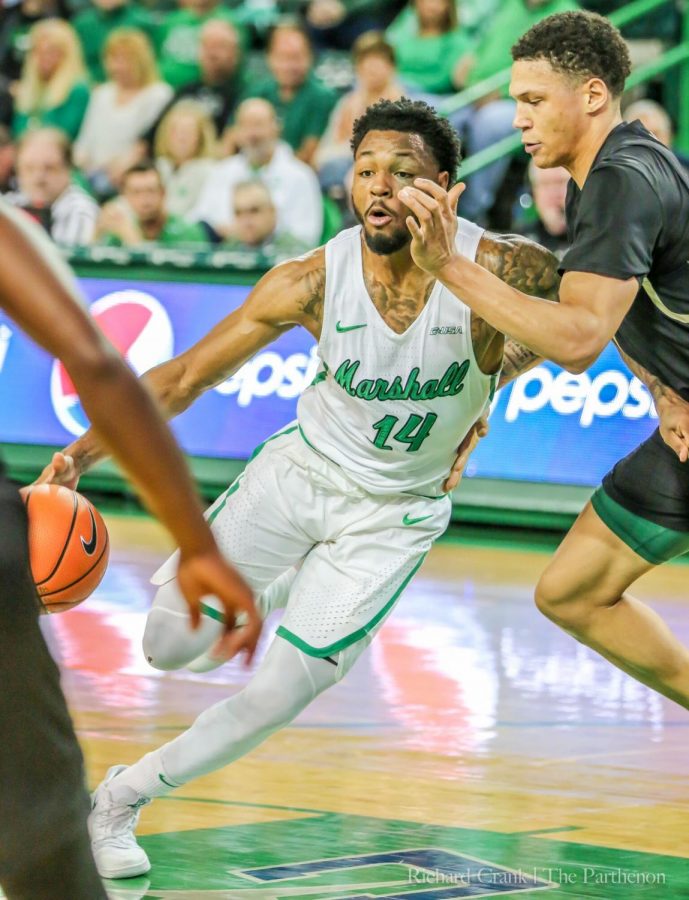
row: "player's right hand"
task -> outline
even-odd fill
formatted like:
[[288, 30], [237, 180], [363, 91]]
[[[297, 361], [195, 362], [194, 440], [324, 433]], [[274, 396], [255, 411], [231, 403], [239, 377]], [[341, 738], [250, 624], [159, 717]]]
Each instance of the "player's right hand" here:
[[488, 433], [489, 428], [487, 419], [481, 416], [469, 430], [457, 449], [457, 455], [449, 474], [443, 485], [443, 489], [447, 494], [454, 489], [459, 483], [471, 453], [478, 442], [482, 438]]
[[73, 457], [56, 451], [53, 456], [51, 463], [46, 466], [39, 477], [35, 480], [34, 484], [54, 484], [66, 486], [72, 490], [76, 490], [79, 480]]
[[686, 463], [689, 459], [689, 403], [681, 399], [678, 395], [674, 394], [672, 398], [668, 397], [666, 401], [657, 404], [657, 410], [659, 418], [659, 430], [664, 441], [676, 454], [681, 462]]
[[[246, 652], [247, 662], [251, 660], [262, 628], [262, 622], [254, 605], [252, 591], [238, 571], [224, 560], [217, 548], [213, 547], [203, 552], [187, 555], [181, 550], [177, 576], [178, 584], [189, 606], [192, 625], [195, 629], [200, 623], [202, 601], [205, 596], [216, 596], [224, 606], [224, 633], [213, 649], [213, 655], [223, 659], [230, 659], [242, 650]], [[242, 624], [236, 627], [236, 621], [240, 615]]]

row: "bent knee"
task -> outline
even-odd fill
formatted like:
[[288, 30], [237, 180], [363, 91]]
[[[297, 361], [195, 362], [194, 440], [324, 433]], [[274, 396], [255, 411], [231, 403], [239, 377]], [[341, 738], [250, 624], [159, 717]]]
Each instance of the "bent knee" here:
[[210, 648], [219, 636], [222, 629], [221, 624], [204, 616], [198, 629], [192, 629], [188, 609], [175, 582], [169, 582], [159, 589], [147, 619], [142, 644], [144, 656], [151, 666], [162, 671], [169, 671], [183, 668]]
[[179, 641], [175, 635], [171, 635], [161, 611], [153, 609], [148, 617], [142, 641], [143, 653], [148, 663], [155, 668], [164, 671], [171, 671], [182, 667], [190, 661], [179, 645]]
[[564, 628], [575, 630], [579, 627], [583, 627], [596, 607], [595, 599], [582, 588], [572, 587], [563, 580], [546, 572], [537, 583], [534, 597], [535, 603], [540, 612], [552, 621]]

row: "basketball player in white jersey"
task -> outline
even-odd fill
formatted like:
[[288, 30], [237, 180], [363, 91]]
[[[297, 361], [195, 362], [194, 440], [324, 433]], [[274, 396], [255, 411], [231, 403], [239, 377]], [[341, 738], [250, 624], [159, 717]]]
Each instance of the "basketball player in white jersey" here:
[[[221, 382], [285, 330], [301, 324], [319, 341], [320, 373], [299, 400], [297, 421], [268, 439], [208, 514], [217, 542], [255, 591], [263, 615], [278, 604], [286, 608], [276, 637], [250, 682], [240, 692], [205, 711], [185, 733], [128, 767], [114, 766], [94, 794], [90, 826], [94, 853], [101, 876], [113, 878], [144, 874], [151, 865], [133, 834], [140, 805], [239, 758], [289, 722], [319, 694], [342, 678], [368, 644], [448, 523], [452, 504], [444, 486], [458, 445], [490, 402], [503, 360], [503, 336], [476, 317], [456, 297], [412, 262], [407, 212], [397, 193], [422, 176], [448, 189], [453, 182], [461, 154], [454, 130], [425, 104], [402, 100], [372, 105], [354, 127], [353, 205], [360, 223], [308, 255], [276, 267], [261, 279], [245, 302], [188, 351], [144, 376], [167, 415], [177, 415], [204, 391]], [[215, 662], [209, 654], [223, 627], [219, 605], [206, 604], [201, 627], [193, 632], [187, 624], [172, 557], [152, 579], [159, 586], [144, 634], [144, 654], [157, 669], [206, 668]], [[557, 260], [547, 251], [521, 238], [498, 238], [460, 218], [457, 249], [517, 287], [556, 296]], [[52, 464], [69, 484], [104, 453], [89, 432]], [[510, 378], [519, 373], [518, 349], [512, 358]]]

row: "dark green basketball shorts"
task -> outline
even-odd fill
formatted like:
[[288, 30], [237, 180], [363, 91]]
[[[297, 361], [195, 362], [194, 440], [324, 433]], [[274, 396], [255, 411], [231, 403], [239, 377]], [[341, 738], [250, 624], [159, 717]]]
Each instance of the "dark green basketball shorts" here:
[[654, 564], [662, 563], [689, 551], [689, 463], [681, 463], [656, 430], [649, 438], [616, 465], [604, 478], [601, 487], [596, 490], [591, 499], [594, 510], [604, 523], [626, 544], [642, 558]]

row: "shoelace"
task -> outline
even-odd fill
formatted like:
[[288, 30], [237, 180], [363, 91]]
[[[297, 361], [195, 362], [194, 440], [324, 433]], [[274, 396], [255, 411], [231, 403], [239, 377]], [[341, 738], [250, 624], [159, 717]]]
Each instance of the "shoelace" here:
[[150, 800], [140, 801], [135, 807], [125, 806], [103, 805], [100, 810], [97, 799], [94, 810], [99, 830], [103, 829], [107, 833], [97, 839], [97, 843], [105, 842], [112, 843], [122, 847], [129, 845], [136, 842], [133, 832], [139, 820], [141, 806], [146, 805]]

